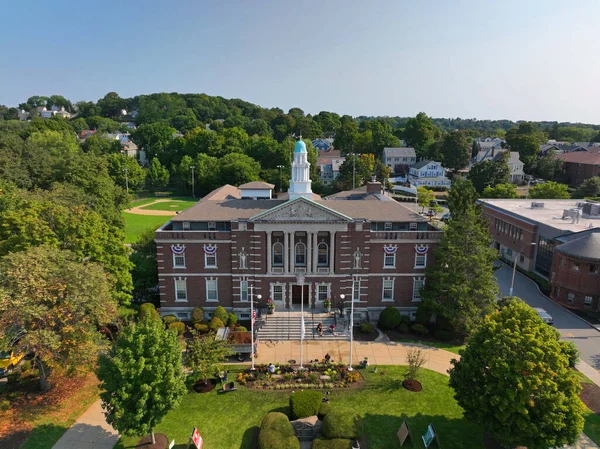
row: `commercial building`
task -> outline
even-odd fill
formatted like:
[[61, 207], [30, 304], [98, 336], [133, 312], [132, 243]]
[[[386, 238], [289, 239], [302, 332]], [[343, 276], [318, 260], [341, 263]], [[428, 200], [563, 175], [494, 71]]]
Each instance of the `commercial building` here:
[[565, 153], [557, 155], [556, 158], [564, 163], [564, 170], [568, 178], [569, 185], [573, 187], [578, 187], [586, 180], [596, 176], [600, 176], [600, 153], [592, 153], [584, 151], [578, 152]]

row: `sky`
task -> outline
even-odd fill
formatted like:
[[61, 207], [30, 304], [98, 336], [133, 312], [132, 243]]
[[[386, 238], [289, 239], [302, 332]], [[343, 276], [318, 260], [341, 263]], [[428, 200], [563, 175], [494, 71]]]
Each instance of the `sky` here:
[[112, 90], [124, 97], [160, 92], [201, 93], [241, 99], [266, 107], [299, 108], [314, 115], [322, 110], [357, 116], [413, 116], [422, 111], [433, 117], [565, 121], [600, 124], [600, 35], [597, 21], [600, 16], [600, 0], [412, 0], [323, 0], [315, 1], [247, 0], [243, 1], [161, 0], [93, 1], [34, 0], [5, 2], [0, 13], [0, 104], [15, 106], [33, 95], [63, 95], [72, 101], [97, 100]]

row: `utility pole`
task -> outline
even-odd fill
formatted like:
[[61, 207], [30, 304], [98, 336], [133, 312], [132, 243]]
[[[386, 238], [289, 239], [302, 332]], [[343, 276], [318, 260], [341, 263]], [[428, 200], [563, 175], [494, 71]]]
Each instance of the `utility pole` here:
[[355, 188], [355, 177], [356, 169], [355, 165], [356, 161], [356, 157], [358, 157], [358, 154], [356, 153], [350, 153], [347, 155], [353, 157], [353, 173], [352, 186], [352, 190], [356, 189]]
[[123, 168], [124, 173], [125, 172], [126, 190], [127, 194], [129, 194], [128, 179], [128, 172], [129, 168]]
[[192, 180], [192, 198], [195, 198], [195, 183], [194, 174], [194, 170], [196, 167], [192, 165], [191, 167], [190, 165]]
[[299, 370], [303, 370], [303, 348], [305, 328], [304, 317], [303, 301], [304, 295], [303, 296], [305, 278], [304, 274], [300, 273], [296, 275], [296, 281], [301, 287], [301, 328], [300, 363]]
[[282, 169], [285, 167], [282, 165], [278, 165], [277, 168], [279, 168], [280, 176], [280, 181], [279, 192], [281, 195], [282, 191]]

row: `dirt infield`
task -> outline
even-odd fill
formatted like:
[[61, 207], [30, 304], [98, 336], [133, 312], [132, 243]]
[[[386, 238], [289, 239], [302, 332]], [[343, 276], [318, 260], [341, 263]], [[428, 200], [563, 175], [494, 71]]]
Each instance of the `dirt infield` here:
[[169, 211], [153, 210], [141, 209], [153, 204], [164, 202], [172, 202], [172, 199], [164, 198], [166, 199], [158, 199], [151, 203], [145, 204], [128, 209], [125, 210], [125, 212], [138, 215], [142, 215], [165, 216], [174, 216], [178, 213], [174, 211]]

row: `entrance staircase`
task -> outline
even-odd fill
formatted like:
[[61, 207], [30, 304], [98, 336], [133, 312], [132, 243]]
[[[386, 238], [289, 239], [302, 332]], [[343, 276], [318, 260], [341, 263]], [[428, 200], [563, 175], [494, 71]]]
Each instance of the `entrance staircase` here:
[[[260, 341], [268, 341], [301, 340], [301, 322], [302, 314], [299, 312], [287, 312], [283, 311], [270, 315], [262, 316], [266, 319], [263, 325], [259, 328], [257, 334]], [[312, 313], [308, 311], [304, 313], [305, 330], [304, 341], [317, 340], [349, 340], [349, 332], [343, 318], [336, 317], [332, 314], [326, 313]], [[319, 335], [316, 330], [318, 323], [322, 323], [323, 329], [323, 336]], [[332, 323], [336, 325], [336, 329], [334, 335], [329, 331], [329, 327]]]

